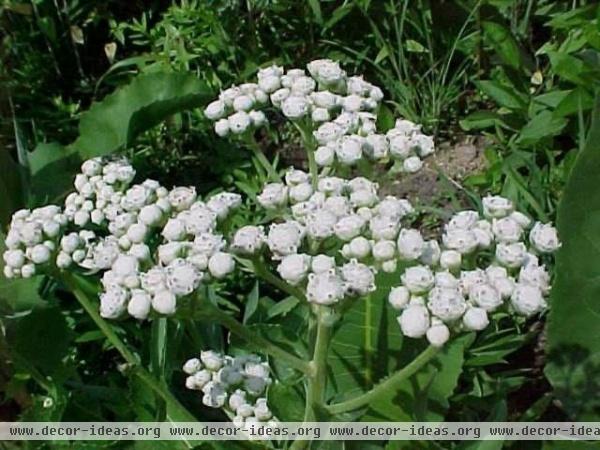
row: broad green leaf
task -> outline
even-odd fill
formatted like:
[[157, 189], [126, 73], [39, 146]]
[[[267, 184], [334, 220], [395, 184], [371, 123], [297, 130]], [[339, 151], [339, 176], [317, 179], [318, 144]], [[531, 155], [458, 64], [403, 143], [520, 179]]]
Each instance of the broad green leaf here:
[[579, 87], [575, 89], [558, 104], [554, 112], [555, 116], [559, 117], [563, 117], [576, 114], [580, 111], [587, 111], [593, 108], [594, 101], [592, 96], [584, 87]]
[[576, 420], [600, 420], [600, 400], [596, 394], [600, 388], [600, 334], [598, 330], [600, 315], [600, 191], [597, 180], [600, 169], [600, 98], [597, 98], [592, 124], [586, 145], [578, 156], [566, 186], [558, 209], [557, 224], [562, 244], [556, 258], [556, 277], [551, 297], [548, 324], [548, 362], [545, 372], [555, 390], [555, 395], [559, 398], [567, 412]]
[[521, 110], [526, 108], [528, 102], [527, 96], [517, 91], [512, 86], [505, 86], [498, 82], [489, 80], [483, 80], [476, 83], [479, 88], [485, 93], [497, 102], [500, 106], [515, 110]]
[[[367, 416], [362, 420], [417, 421], [442, 421], [448, 406], [448, 398], [453, 394], [463, 367], [465, 347], [469, 345], [472, 340], [472, 335], [466, 335], [458, 338], [446, 345], [442, 352], [430, 363], [401, 385], [399, 389], [389, 392], [387, 396], [370, 405], [370, 409]], [[405, 364], [411, 361], [406, 359]]]
[[29, 167], [31, 178], [31, 195], [37, 204], [45, 204], [49, 202], [54, 202], [72, 188], [73, 179], [71, 175], [76, 173], [78, 169], [79, 163], [77, 156], [71, 151], [57, 143], [41, 143], [29, 155]]
[[500, 125], [503, 123], [500, 115], [494, 112], [490, 111], [477, 111], [470, 114], [464, 119], [460, 120], [460, 126], [466, 131], [476, 130], [480, 129], [484, 129]]
[[585, 76], [585, 73], [587, 69], [585, 63], [580, 59], [576, 57], [559, 52], [553, 51], [549, 51], [548, 56], [553, 69], [555, 73], [564, 79], [583, 86], [588, 86], [593, 80]]
[[534, 103], [541, 105], [541, 107], [545, 107], [556, 108], [573, 90], [555, 90], [550, 92], [536, 96], [532, 99]]
[[557, 116], [556, 118], [551, 112], [546, 110], [539, 113], [530, 120], [521, 130], [518, 140], [521, 144], [528, 145], [532, 145], [545, 138], [559, 134], [566, 125], [568, 120]]
[[95, 104], [82, 116], [79, 127], [80, 136], [72, 146], [83, 159], [109, 154], [130, 144], [138, 134], [156, 125], [177, 112], [198, 107], [210, 100], [213, 95], [205, 84], [191, 74], [177, 73], [149, 73], [137, 77], [129, 84]]
[[66, 318], [58, 308], [43, 308], [36, 308], [29, 314], [5, 322], [7, 329], [7, 340], [12, 351], [16, 352], [21, 358], [46, 374], [50, 374], [60, 368], [63, 359], [67, 353], [71, 337]]
[[302, 383], [297, 383], [292, 386], [277, 381], [270, 386], [268, 390], [268, 396], [269, 404], [273, 411], [275, 416], [280, 420], [285, 421], [302, 421], [304, 416], [304, 408], [305, 404], [304, 397], [304, 391]]
[[516, 40], [509, 29], [495, 22], [485, 21], [482, 24], [486, 41], [492, 46], [502, 61], [515, 69], [519, 69], [521, 66], [521, 59], [520, 50]]
[[378, 274], [377, 284], [380, 288], [371, 296], [354, 300], [354, 304], [344, 315], [344, 319], [334, 333], [329, 352], [329, 360], [334, 385], [338, 394], [342, 394], [346, 397], [359, 393], [370, 388], [379, 380], [401, 367], [400, 352], [402, 347], [403, 337], [396, 319], [398, 314], [391, 308], [386, 300], [386, 296], [392, 286], [397, 284], [398, 274]]
[[21, 278], [17, 279], [7, 279], [0, 275], [0, 304], [5, 303], [14, 312], [22, 312], [30, 310], [35, 307], [46, 303], [40, 296], [38, 292], [43, 278], [42, 276], [26, 279]]

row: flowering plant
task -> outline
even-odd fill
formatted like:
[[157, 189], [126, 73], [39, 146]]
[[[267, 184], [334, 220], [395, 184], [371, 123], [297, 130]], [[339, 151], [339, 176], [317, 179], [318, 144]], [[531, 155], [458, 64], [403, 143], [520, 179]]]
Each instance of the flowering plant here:
[[[437, 363], [444, 378], [445, 363], [455, 357], [450, 348], [462, 339], [508, 318], [518, 323], [545, 310], [551, 279], [547, 267], [560, 243], [555, 229], [516, 210], [510, 199], [489, 195], [482, 199], [481, 210], [463, 210], [452, 215], [435, 237], [418, 228], [422, 211], [406, 199], [386, 194], [373, 178], [417, 172], [435, 149], [434, 140], [413, 123], [399, 118], [389, 130], [378, 130], [377, 111], [383, 96], [381, 89], [357, 76], [350, 76], [332, 60], [315, 60], [304, 69], [261, 68], [257, 82], [227, 88], [204, 111], [218, 136], [236, 139], [250, 150], [269, 178], [253, 198], [228, 191], [200, 197], [193, 186], [168, 188], [153, 180], [137, 180], [135, 168], [123, 157], [97, 157], [84, 162], [64, 203], [14, 213], [6, 239], [4, 276], [11, 278], [48, 274], [67, 286], [137, 374], [171, 406], [187, 414], [179, 401], [143, 368], [139, 358], [112, 329], [108, 320], [132, 320], [161, 324], [167, 320], [219, 323], [232, 334], [226, 347], [231, 357], [206, 346], [189, 352], [191, 359], [181, 362], [186, 388], [199, 392], [205, 406], [222, 409], [237, 424], [283, 420], [317, 420], [343, 417], [366, 418], [374, 411], [387, 418], [405, 417], [380, 406], [387, 402], [406, 408], [396, 397], [401, 391], [414, 398], [418, 389], [406, 381]], [[298, 130], [307, 154], [308, 172], [295, 167], [279, 171], [261, 150], [254, 131], [283, 116]], [[239, 307], [227, 298], [246, 280], [259, 281], [256, 286], [274, 294], [261, 304], [258, 296], [242, 305], [245, 324], [238, 321]], [[303, 404], [301, 416], [290, 414], [277, 404], [286, 392]], [[253, 314], [260, 317], [247, 324]]]

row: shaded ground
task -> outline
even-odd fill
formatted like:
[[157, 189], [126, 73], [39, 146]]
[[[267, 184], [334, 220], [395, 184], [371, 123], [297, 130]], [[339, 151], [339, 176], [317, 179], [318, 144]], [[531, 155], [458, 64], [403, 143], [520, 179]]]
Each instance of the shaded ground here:
[[448, 194], [448, 183], [450, 183], [459, 191], [463, 190], [461, 183], [466, 176], [483, 171], [487, 165], [483, 152], [487, 144], [484, 137], [464, 136], [456, 143], [441, 143], [433, 155], [425, 159], [424, 167], [418, 172], [414, 174], [404, 174], [390, 184], [383, 186], [383, 192], [388, 193], [413, 200], [417, 200], [421, 203], [435, 203]]
[[[463, 190], [461, 183], [466, 176], [483, 171], [487, 167], [483, 152], [487, 144], [485, 137], [463, 136], [456, 143], [444, 142], [438, 145], [435, 154], [425, 159], [424, 167], [416, 174], [400, 174], [389, 181], [391, 182], [380, 183], [381, 192], [418, 201], [423, 204], [435, 204], [440, 205], [440, 199], [448, 195], [448, 183], [450, 183], [459, 191]], [[282, 166], [293, 166], [307, 169], [304, 154], [304, 149], [299, 145], [291, 145], [280, 151]], [[384, 170], [381, 175], [385, 175]]]

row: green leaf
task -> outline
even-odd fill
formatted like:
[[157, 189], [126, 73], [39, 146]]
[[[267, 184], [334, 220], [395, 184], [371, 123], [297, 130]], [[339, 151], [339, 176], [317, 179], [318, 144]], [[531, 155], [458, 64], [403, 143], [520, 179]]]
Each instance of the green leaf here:
[[494, 112], [490, 111], [477, 111], [470, 114], [464, 119], [459, 121], [461, 127], [466, 131], [482, 129], [488, 128], [504, 124], [500, 115]]
[[402, 347], [403, 337], [396, 319], [397, 313], [391, 308], [386, 300], [386, 296], [392, 286], [396, 284], [399, 274], [379, 274], [377, 282], [378, 290], [369, 297], [355, 299], [354, 304], [344, 315], [344, 319], [334, 334], [330, 347], [329, 360], [334, 385], [338, 392], [346, 397], [351, 396], [369, 389], [380, 379], [401, 367], [400, 352]]
[[505, 86], [498, 82], [489, 80], [483, 80], [476, 83], [479, 88], [486, 94], [497, 102], [500, 106], [515, 110], [525, 110], [528, 102], [527, 96], [515, 90], [513, 87]]
[[600, 266], [600, 192], [597, 181], [600, 170], [600, 98], [596, 98], [596, 103], [591, 130], [584, 148], [578, 156], [566, 186], [558, 209], [557, 224], [562, 244], [556, 258], [556, 278], [551, 297], [548, 324], [548, 362], [545, 372], [566, 411], [576, 420], [600, 420], [600, 400], [596, 394], [599, 388], [600, 372], [600, 335], [597, 331], [600, 314], [600, 278], [598, 270]]
[[290, 296], [276, 303], [267, 310], [267, 317], [270, 319], [276, 317], [280, 315], [285, 315], [291, 311], [298, 305], [300, 301], [295, 297]]
[[550, 62], [555, 73], [564, 79], [583, 86], [587, 86], [594, 81], [584, 75], [587, 69], [585, 63], [579, 58], [559, 52], [553, 51], [547, 51], [550, 61]]
[[321, 9], [320, 4], [320, 0], [308, 0], [308, 3], [315, 17], [316, 22], [320, 25], [324, 24], [323, 23], [323, 18]]
[[407, 52], [420, 53], [426, 53], [429, 51], [423, 45], [416, 41], [411, 39], [407, 39], [405, 43], [406, 48]]
[[57, 143], [41, 143], [29, 155], [29, 167], [31, 178], [31, 186], [32, 196], [38, 204], [45, 204], [49, 202], [55, 202], [57, 198], [63, 195], [72, 188], [73, 178], [69, 175], [74, 173], [78, 170], [79, 162], [76, 154]]
[[149, 73], [137, 77], [129, 84], [95, 104], [82, 116], [79, 127], [80, 136], [72, 146], [83, 159], [109, 154], [130, 144], [138, 134], [158, 124], [177, 112], [198, 107], [202, 105], [213, 97], [209, 88], [193, 75], [181, 73]]
[[304, 394], [302, 384], [298, 383], [292, 386], [277, 381], [270, 386], [268, 392], [268, 398], [269, 404], [273, 411], [275, 416], [280, 420], [285, 421], [302, 421], [304, 416]]
[[374, 63], [377, 64], [386, 59], [389, 55], [389, 50], [387, 45], [384, 45], [380, 50], [376, 56]]
[[568, 121], [564, 118], [560, 117], [556, 117], [549, 111], [546, 110], [539, 113], [530, 120], [521, 130], [518, 140], [521, 144], [528, 145], [534, 144], [543, 139], [559, 134], [566, 125]]
[[592, 96], [584, 87], [578, 87], [563, 99], [560, 102], [556, 107], [554, 114], [558, 117], [563, 117], [575, 114], [581, 111], [587, 111], [593, 108], [594, 101]]
[[545, 107], [555, 108], [573, 91], [569, 90], [555, 90], [544, 94], [538, 95], [533, 98], [533, 102]]
[[6, 227], [9, 223], [13, 213], [24, 206], [25, 198], [23, 188], [25, 176], [25, 172], [21, 166], [16, 163], [5, 148], [0, 148], [0, 155], [0, 183], [0, 223]]
[[[362, 420], [420, 421], [435, 421], [442, 420], [448, 407], [448, 398], [453, 394], [463, 367], [465, 347], [474, 339], [471, 335], [464, 335], [447, 344], [442, 352], [429, 364], [411, 378], [402, 384], [399, 389], [390, 392], [385, 397], [371, 405], [369, 413]], [[411, 360], [407, 358], [406, 363]]]
[[61, 368], [62, 360], [66, 355], [69, 347], [70, 333], [65, 317], [58, 308], [35, 308], [32, 312], [24, 316], [7, 322], [7, 340], [10, 346], [11, 350], [15, 352], [23, 359], [45, 373], [49, 374]]
[[259, 294], [259, 285], [258, 281], [256, 281], [251, 292], [250, 293], [247, 298], [244, 311], [243, 322], [245, 324], [247, 324], [249, 320], [256, 311], [258, 306]]
[[488, 21], [484, 21], [482, 24], [485, 38], [488, 44], [492, 46], [502, 61], [515, 69], [519, 69], [522, 64], [519, 47], [514, 37], [509, 29], [497, 23]]
[[28, 311], [37, 306], [44, 304], [45, 302], [39, 295], [39, 290], [43, 277], [39, 276], [28, 279], [7, 279], [0, 275], [0, 303], [4, 303], [8, 305], [13, 312], [19, 312]]
[[332, 14], [329, 20], [325, 23], [323, 27], [323, 32], [331, 28], [341, 20], [348, 14], [352, 11], [353, 7], [353, 3], [347, 3], [349, 4], [344, 4], [335, 9]]

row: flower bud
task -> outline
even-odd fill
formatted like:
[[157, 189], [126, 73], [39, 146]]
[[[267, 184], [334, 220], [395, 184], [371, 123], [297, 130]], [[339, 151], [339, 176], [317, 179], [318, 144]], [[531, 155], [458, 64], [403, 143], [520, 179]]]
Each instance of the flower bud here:
[[462, 319], [465, 329], [471, 331], [479, 331], [484, 329], [489, 325], [489, 320], [485, 309], [474, 307], [472, 307], [467, 309]]
[[449, 340], [450, 334], [448, 327], [444, 323], [432, 325], [427, 331], [426, 334], [427, 339], [432, 346], [437, 347], [441, 347]]
[[416, 304], [407, 306], [398, 319], [402, 332], [405, 336], [413, 338], [418, 338], [425, 335], [430, 325], [430, 320], [428, 311], [426, 307]]
[[176, 299], [175, 295], [171, 292], [167, 290], [163, 290], [156, 293], [152, 299], [152, 306], [154, 310], [161, 314], [165, 315], [169, 315], [175, 313], [176, 309]]

